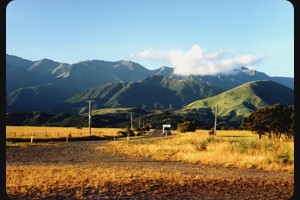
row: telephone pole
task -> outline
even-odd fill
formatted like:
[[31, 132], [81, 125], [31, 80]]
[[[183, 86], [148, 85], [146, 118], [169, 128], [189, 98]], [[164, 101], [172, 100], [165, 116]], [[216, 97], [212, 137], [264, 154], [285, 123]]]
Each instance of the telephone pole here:
[[139, 130], [141, 127], [141, 120], [139, 116]]
[[217, 106], [215, 108], [215, 116], [214, 129], [214, 136], [216, 136], [216, 131], [217, 119], [218, 105], [217, 103]]
[[131, 111], [131, 130], [133, 130], [133, 116]]
[[91, 135], [91, 102], [95, 102], [92, 100], [87, 100], [89, 101], [85, 101], [89, 103], [89, 135]]

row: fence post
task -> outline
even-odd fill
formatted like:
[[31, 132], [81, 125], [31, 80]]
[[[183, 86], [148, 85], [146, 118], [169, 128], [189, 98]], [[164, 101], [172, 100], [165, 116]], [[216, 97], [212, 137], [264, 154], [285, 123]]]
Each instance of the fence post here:
[[31, 143], [33, 143], [33, 133], [32, 131], [31, 138]]

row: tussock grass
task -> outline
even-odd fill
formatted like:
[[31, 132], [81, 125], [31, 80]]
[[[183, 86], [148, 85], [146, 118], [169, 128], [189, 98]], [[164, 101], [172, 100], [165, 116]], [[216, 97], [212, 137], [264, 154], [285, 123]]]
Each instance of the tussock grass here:
[[[74, 127], [58, 127], [26, 126], [6, 126], [6, 138], [30, 138], [33, 133], [34, 139], [45, 138], [65, 138], [69, 136], [70, 133], [72, 137], [84, 137], [89, 135], [89, 128], [85, 127], [81, 129]], [[118, 136], [118, 131], [122, 130], [119, 128], [92, 128], [91, 131], [92, 135], [101, 136]]]
[[194, 163], [218, 164], [226, 166], [232, 166], [244, 168], [251, 168], [262, 169], [270, 171], [286, 171], [292, 173], [294, 172], [294, 142], [287, 142], [264, 139], [259, 140], [258, 137], [249, 131], [217, 131], [217, 136], [214, 138], [209, 138], [208, 131], [203, 130], [199, 130], [195, 132], [179, 133], [172, 137], [151, 139], [141, 139], [129, 141], [122, 141], [112, 142], [104, 146], [98, 147], [104, 150], [112, 152], [125, 154], [132, 157], [143, 159], [150, 159], [162, 161], [166, 160], [171, 161], [180, 161]]

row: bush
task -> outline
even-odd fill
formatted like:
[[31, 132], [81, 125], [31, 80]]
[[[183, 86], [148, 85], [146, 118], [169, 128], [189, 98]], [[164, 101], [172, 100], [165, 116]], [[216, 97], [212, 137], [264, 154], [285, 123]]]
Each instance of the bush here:
[[208, 150], [207, 149], [207, 147], [209, 143], [220, 142], [220, 141], [219, 139], [209, 138], [205, 140], [202, 140], [197, 146], [196, 144], [196, 149], [200, 151]]
[[123, 131], [118, 131], [117, 133], [122, 135], [123, 136], [128, 136], [129, 133], [129, 136], [134, 136], [135, 134], [133, 133], [135, 132], [129, 129], [127, 129]]
[[209, 132], [209, 135], [214, 135], [214, 128], [211, 128]]
[[186, 122], [180, 123], [177, 125], [177, 130], [181, 132], [192, 132], [196, 131], [196, 127], [195, 124], [189, 121], [184, 121]]
[[202, 151], [207, 150], [207, 146], [209, 142], [208, 140], [203, 140], [198, 144], [200, 145], [196, 145], [196, 149], [200, 151]]
[[279, 153], [276, 157], [279, 162], [284, 164], [288, 164], [293, 162], [292, 158], [293, 156], [291, 155], [292, 153], [289, 147], [285, 146], [284, 147]]

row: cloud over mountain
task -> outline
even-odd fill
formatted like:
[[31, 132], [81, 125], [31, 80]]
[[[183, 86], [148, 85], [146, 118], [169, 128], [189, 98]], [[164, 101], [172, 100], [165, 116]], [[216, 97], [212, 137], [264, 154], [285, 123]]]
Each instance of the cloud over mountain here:
[[152, 49], [146, 50], [137, 54], [131, 55], [132, 58], [144, 59], [157, 60], [163, 60], [169, 63], [174, 69], [174, 73], [180, 75], [215, 75], [220, 73], [227, 74], [233, 72], [231, 71], [242, 66], [246, 66], [256, 64], [262, 61], [263, 58], [261, 56], [253, 55], [238, 55], [230, 56], [224, 52], [220, 52], [206, 53], [203, 48], [198, 45], [194, 44], [189, 51], [176, 50], [160, 51]]

